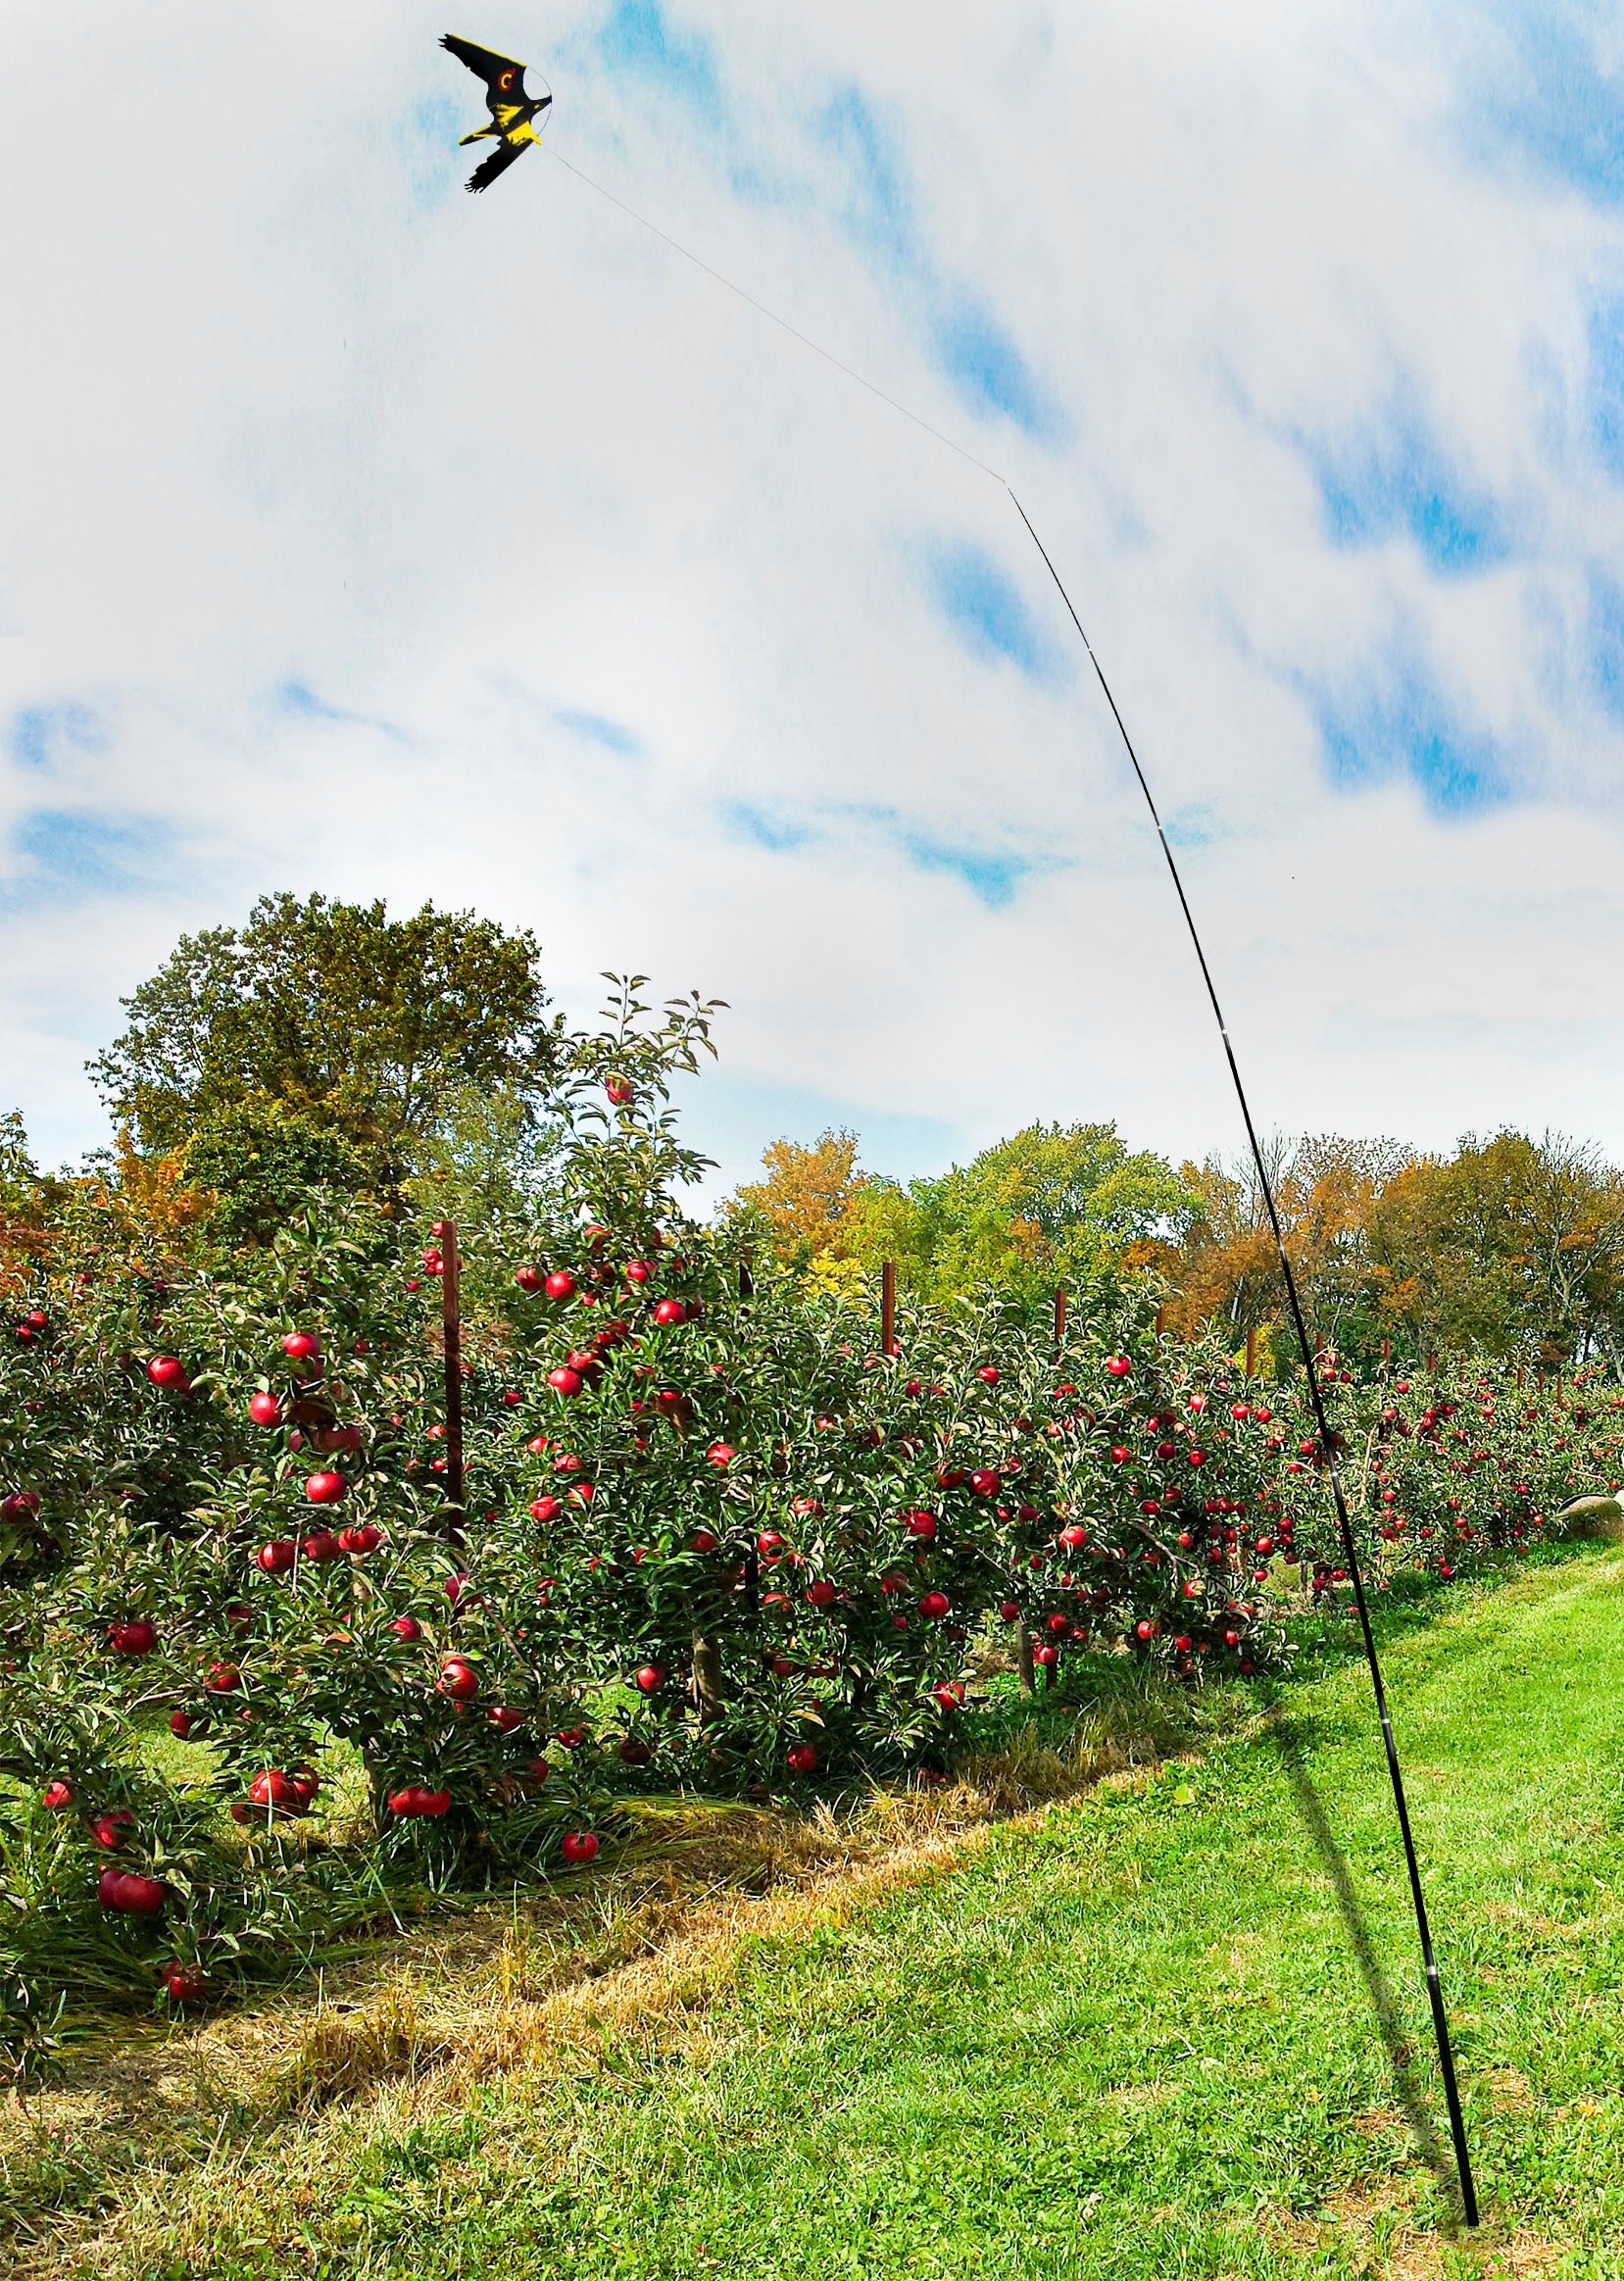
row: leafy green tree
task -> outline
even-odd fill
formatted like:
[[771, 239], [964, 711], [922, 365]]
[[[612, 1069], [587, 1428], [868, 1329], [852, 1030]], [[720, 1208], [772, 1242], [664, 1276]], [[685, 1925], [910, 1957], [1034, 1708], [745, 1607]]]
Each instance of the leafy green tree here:
[[371, 1184], [386, 1191], [422, 1166], [455, 1100], [471, 1087], [530, 1107], [559, 1068], [561, 1024], [548, 1017], [533, 936], [467, 914], [442, 914], [429, 905], [405, 919], [391, 919], [382, 901], [367, 905], [283, 893], [260, 899], [243, 927], [221, 926], [183, 938], [160, 970], [123, 1002], [131, 1018], [124, 1032], [88, 1066], [110, 1109], [149, 1154], [202, 1141], [204, 1157], [221, 1165], [267, 1152], [279, 1159], [320, 1150], [316, 1136], [330, 1135], [354, 1154]]
[[1552, 1365], [1588, 1355], [1599, 1340], [1616, 1347], [1624, 1320], [1624, 1178], [1594, 1151], [1549, 1134], [1539, 1143], [1522, 1134], [1503, 1130], [1486, 1140], [1464, 1139], [1452, 1160], [1421, 1159], [1390, 1183], [1372, 1216], [1371, 1249], [1388, 1286], [1388, 1312], [1407, 1321], [1421, 1346], [1453, 1349], [1474, 1345], [1501, 1354], [1536, 1346]]
[[1061, 1282], [1084, 1282], [1127, 1262], [1143, 1247], [1180, 1235], [1194, 1214], [1197, 1201], [1166, 1161], [1153, 1152], [1129, 1152], [1111, 1123], [1046, 1125], [1039, 1122], [985, 1151], [967, 1165], [903, 1186], [877, 1177], [855, 1192], [846, 1211], [845, 1243], [851, 1254], [870, 1266], [892, 1258], [907, 1284], [942, 1298], [987, 1284], [1032, 1298]]
[[18, 1111], [0, 1114], [0, 1220], [7, 1224], [24, 1223], [31, 1219], [36, 1209], [40, 1185], [39, 1177], [30, 1156], [23, 1118]]
[[857, 1194], [868, 1184], [869, 1175], [858, 1167], [859, 1137], [852, 1129], [826, 1129], [812, 1145], [802, 1145], [781, 1137], [763, 1150], [763, 1179], [741, 1185], [724, 1208], [730, 1217], [742, 1217], [757, 1224], [778, 1258], [785, 1264], [803, 1270], [823, 1254], [844, 1257], [850, 1208]]

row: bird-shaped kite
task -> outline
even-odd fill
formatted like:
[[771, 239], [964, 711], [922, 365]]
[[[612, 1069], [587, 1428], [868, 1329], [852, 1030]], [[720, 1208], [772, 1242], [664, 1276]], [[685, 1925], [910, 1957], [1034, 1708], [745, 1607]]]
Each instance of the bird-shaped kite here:
[[484, 81], [493, 124], [461, 137], [460, 146], [487, 138], [496, 138], [501, 146], [481, 163], [466, 185], [470, 192], [482, 191], [518, 158], [527, 145], [540, 141], [538, 123], [553, 101], [550, 92], [534, 100], [525, 92], [524, 79], [525, 66], [458, 36], [446, 34], [440, 43]]

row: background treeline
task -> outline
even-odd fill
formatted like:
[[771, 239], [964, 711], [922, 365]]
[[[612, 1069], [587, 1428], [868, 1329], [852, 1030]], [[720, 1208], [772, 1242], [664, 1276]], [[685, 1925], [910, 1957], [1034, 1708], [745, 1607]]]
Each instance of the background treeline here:
[[[559, 1189], [585, 1081], [613, 1074], [615, 1029], [573, 1030], [551, 1009], [534, 938], [470, 915], [423, 911], [393, 920], [385, 908], [281, 894], [263, 898], [244, 923], [189, 935], [126, 1003], [125, 1029], [91, 1065], [117, 1138], [79, 1176], [40, 1174], [17, 1112], [0, 1117], [0, 1256], [21, 1262], [89, 1197], [168, 1249], [267, 1242], [314, 1190], [374, 1197], [399, 1214], [428, 1208], [484, 1223], [526, 1213]], [[916, 1296], [937, 1300], [987, 1286], [1036, 1300], [1062, 1282], [1143, 1277], [1163, 1303], [1167, 1327], [1267, 1333], [1281, 1301], [1270, 1234], [1250, 1165], [1184, 1163], [1126, 1147], [1113, 1123], [1038, 1124], [938, 1176], [901, 1183], [863, 1170], [853, 1131], [769, 1145], [762, 1172], [721, 1207], [816, 1287], [838, 1290], [889, 1259]], [[1316, 1332], [1353, 1358], [1479, 1351], [1546, 1362], [1617, 1360], [1624, 1337], [1624, 1175], [1581, 1143], [1503, 1131], [1430, 1157], [1391, 1140], [1274, 1139], [1269, 1170]], [[659, 1048], [697, 1069], [715, 1008], [694, 995], [667, 1005]], [[667, 1175], [696, 1177], [708, 1167], [667, 1122], [652, 1147]]]
[[[1617, 1356], [1624, 1331], [1624, 1176], [1593, 1150], [1549, 1134], [1540, 1140], [1506, 1130], [1488, 1138], [1466, 1137], [1450, 1158], [1421, 1155], [1396, 1142], [1321, 1138], [1271, 1142], [1269, 1167], [1288, 1246], [1316, 1333], [1349, 1358], [1417, 1357], [1475, 1349], [1556, 1364]], [[739, 1189], [733, 1208], [757, 1215], [779, 1255], [802, 1262], [814, 1279], [835, 1283], [893, 1259], [905, 1283], [936, 1298], [985, 1282], [1031, 1293], [1104, 1271], [1152, 1277], [1163, 1295], [1167, 1327], [1265, 1331], [1280, 1310], [1280, 1280], [1260, 1191], [1251, 1165], [1184, 1164], [1125, 1148], [1113, 1124], [1036, 1125], [942, 1175], [902, 1184], [861, 1170], [856, 1134], [831, 1130], [808, 1147], [781, 1140], [766, 1151], [763, 1178]]]

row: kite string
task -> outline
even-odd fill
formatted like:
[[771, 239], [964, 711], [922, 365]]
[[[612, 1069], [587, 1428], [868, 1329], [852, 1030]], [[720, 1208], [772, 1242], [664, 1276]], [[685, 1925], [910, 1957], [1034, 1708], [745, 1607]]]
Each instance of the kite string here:
[[751, 294], [552, 149], [550, 154], [574, 176], [785, 332], [1004, 488], [1047, 569], [1093, 668], [1155, 827], [1218, 1029], [1255, 1171], [1304, 1364], [1355, 1605], [1382, 1735], [1386, 1763], [1403, 1846], [1456, 2162], [1465, 2224], [1476, 2227], [1479, 2214], [1450, 2033], [1402, 1774], [1359, 1560], [1336, 1454], [1336, 1446], [1276, 1200], [1224, 1014], [1178, 866], [1147, 776], [1100, 661], [1056, 566], [1009, 479]]
[[1008, 489], [1008, 479], [953, 438], [888, 393], [667, 233], [561, 155], [555, 145], [543, 144], [543, 149], [564, 169], [774, 324], [940, 443]]

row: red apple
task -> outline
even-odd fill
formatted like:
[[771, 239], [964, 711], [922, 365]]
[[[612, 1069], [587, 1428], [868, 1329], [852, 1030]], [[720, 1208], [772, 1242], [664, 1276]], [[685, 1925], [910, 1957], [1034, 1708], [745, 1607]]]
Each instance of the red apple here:
[[808, 1743], [794, 1745], [786, 1752], [786, 1763], [791, 1771], [801, 1774], [810, 1774], [815, 1770], [818, 1763], [818, 1755], [815, 1747]]
[[487, 1711], [487, 1718], [504, 1734], [516, 1731], [524, 1721], [526, 1714], [518, 1709], [506, 1706], [491, 1706]]
[[687, 1318], [687, 1307], [682, 1301], [668, 1298], [660, 1301], [654, 1309], [654, 1320], [660, 1326], [669, 1326], [684, 1322]]
[[319, 1506], [338, 1504], [346, 1496], [348, 1484], [344, 1475], [337, 1471], [322, 1470], [311, 1474], [305, 1482], [304, 1493], [308, 1501]]
[[539, 1522], [546, 1522], [555, 1518], [562, 1509], [561, 1500], [555, 1496], [543, 1494], [532, 1501], [530, 1508], [531, 1514]]
[[650, 1663], [640, 1667], [636, 1674], [636, 1683], [639, 1689], [647, 1695], [658, 1691], [664, 1681], [664, 1673], [661, 1668]]
[[314, 1533], [304, 1539], [302, 1548], [304, 1559], [311, 1563], [323, 1563], [342, 1558], [342, 1548], [336, 1535], [329, 1531], [322, 1530]]
[[438, 1691], [456, 1701], [470, 1701], [478, 1692], [479, 1682], [476, 1670], [464, 1659], [457, 1656], [443, 1659], [439, 1679], [437, 1683]]
[[270, 1392], [262, 1390], [252, 1395], [248, 1404], [248, 1413], [252, 1421], [263, 1427], [271, 1428], [281, 1424], [283, 1417], [282, 1408], [276, 1397]]
[[552, 1301], [566, 1301], [574, 1296], [577, 1289], [576, 1279], [569, 1270], [561, 1268], [553, 1271], [546, 1276], [544, 1285], [545, 1295]]
[[1123, 1378], [1131, 1372], [1132, 1364], [1129, 1358], [1118, 1355], [1107, 1359], [1105, 1366], [1107, 1373], [1115, 1378]]
[[98, 1880], [98, 1891], [103, 1907], [123, 1913], [154, 1915], [163, 1913], [168, 1891], [160, 1881], [142, 1875], [107, 1869], [102, 1871]]
[[150, 1382], [156, 1387], [185, 1391], [190, 1384], [184, 1364], [174, 1356], [163, 1355], [151, 1359], [146, 1366], [146, 1373]]
[[171, 1731], [180, 1739], [189, 1739], [202, 1722], [198, 1714], [181, 1710], [177, 1710], [170, 1715], [169, 1724]]
[[291, 1807], [296, 1801], [296, 1794], [292, 1783], [286, 1773], [278, 1769], [266, 1769], [255, 1776], [250, 1785], [249, 1798], [252, 1805], [263, 1809]]
[[171, 2001], [183, 2008], [199, 2005], [206, 2000], [208, 1989], [208, 1976], [200, 1965], [172, 1961], [161, 1967], [160, 1976], [161, 1984]]
[[301, 1332], [290, 1332], [281, 1339], [282, 1350], [289, 1359], [297, 1363], [318, 1359], [320, 1352], [319, 1342], [312, 1334]]
[[534, 1294], [542, 1289], [544, 1282], [543, 1270], [534, 1265], [521, 1265], [516, 1272], [515, 1280], [520, 1290], [528, 1294]]
[[940, 1619], [950, 1612], [951, 1603], [947, 1595], [939, 1591], [932, 1591], [925, 1594], [918, 1603], [919, 1612], [928, 1619]]
[[421, 1638], [421, 1627], [415, 1619], [408, 1615], [401, 1615], [390, 1622], [389, 1629], [405, 1642], [414, 1642]]
[[566, 1398], [573, 1398], [582, 1392], [584, 1381], [579, 1372], [566, 1365], [562, 1365], [548, 1372], [547, 1383], [556, 1393]]
[[564, 1836], [561, 1849], [565, 1860], [571, 1864], [585, 1864], [593, 1860], [599, 1851], [600, 1841], [594, 1833], [571, 1831]]
[[52, 1780], [42, 1794], [41, 1803], [48, 1810], [61, 1810], [73, 1805], [75, 1794], [71, 1784], [63, 1779]]
[[449, 1790], [431, 1790], [419, 1784], [411, 1784], [387, 1798], [388, 1810], [397, 1816], [439, 1816], [447, 1812], [452, 1802]]
[[131, 1657], [140, 1657], [151, 1653], [157, 1644], [158, 1635], [155, 1625], [148, 1619], [138, 1618], [111, 1623], [106, 1634], [110, 1646], [118, 1653]]

